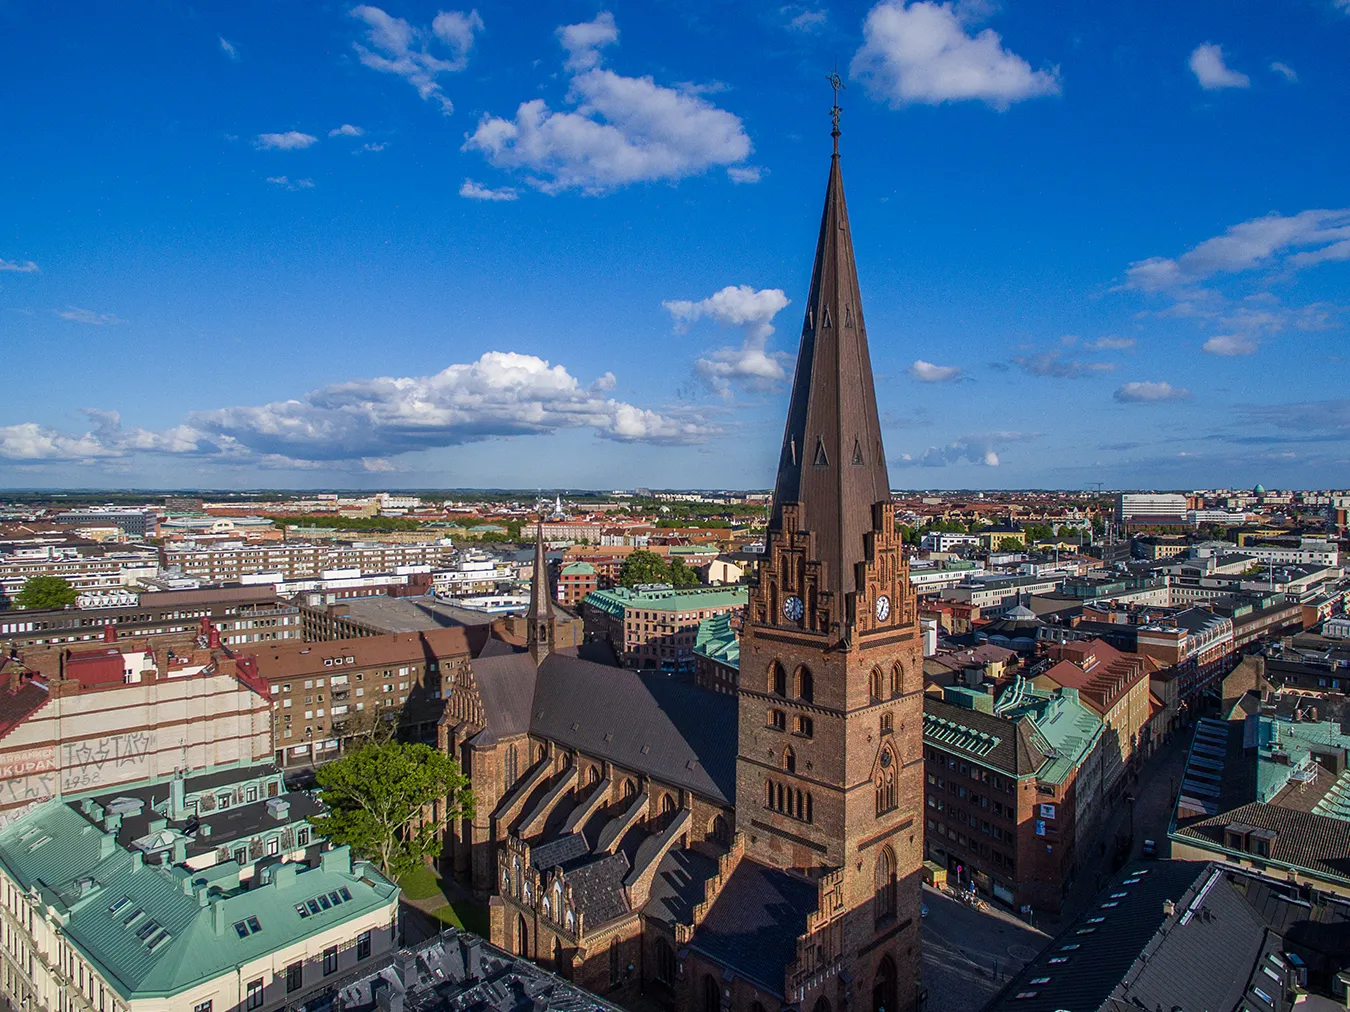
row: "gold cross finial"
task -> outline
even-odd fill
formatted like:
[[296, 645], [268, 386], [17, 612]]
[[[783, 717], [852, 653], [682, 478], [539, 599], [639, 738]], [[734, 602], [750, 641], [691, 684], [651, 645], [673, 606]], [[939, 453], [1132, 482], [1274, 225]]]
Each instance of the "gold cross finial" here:
[[838, 103], [838, 93], [846, 87], [837, 71], [837, 67], [832, 73], [826, 76], [833, 92], [833, 103], [831, 111], [832, 125], [832, 136], [834, 148], [834, 154], [838, 155], [838, 139], [840, 135], [839, 120], [841, 109]]

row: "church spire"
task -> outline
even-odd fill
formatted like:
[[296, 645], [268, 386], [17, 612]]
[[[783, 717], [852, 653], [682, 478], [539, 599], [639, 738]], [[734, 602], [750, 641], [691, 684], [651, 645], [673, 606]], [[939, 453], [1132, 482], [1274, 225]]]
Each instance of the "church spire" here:
[[838, 151], [837, 79], [830, 80], [837, 93], [832, 113], [834, 146], [803, 329], [775, 487], [770, 531], [783, 532], [785, 507], [793, 507], [794, 527], [814, 534], [814, 559], [822, 566], [820, 589], [834, 594], [836, 619], [845, 618], [845, 598], [858, 589], [857, 568], [865, 559], [865, 538], [873, 529], [873, 507], [891, 498]]
[[555, 618], [549, 584], [547, 562], [541, 521], [537, 526], [534, 564], [531, 585], [530, 602], [527, 613], [527, 646], [536, 663], [540, 663], [555, 649]]

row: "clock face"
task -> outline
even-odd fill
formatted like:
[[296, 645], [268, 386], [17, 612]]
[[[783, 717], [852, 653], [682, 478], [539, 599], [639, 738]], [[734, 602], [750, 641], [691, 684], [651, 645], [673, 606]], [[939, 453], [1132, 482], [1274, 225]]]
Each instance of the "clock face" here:
[[804, 608], [802, 600], [796, 596], [790, 596], [783, 602], [783, 612], [786, 618], [793, 621], [799, 621], [804, 613]]
[[878, 621], [884, 621], [889, 617], [891, 604], [888, 596], [882, 595], [876, 600], [875, 607], [875, 614]]

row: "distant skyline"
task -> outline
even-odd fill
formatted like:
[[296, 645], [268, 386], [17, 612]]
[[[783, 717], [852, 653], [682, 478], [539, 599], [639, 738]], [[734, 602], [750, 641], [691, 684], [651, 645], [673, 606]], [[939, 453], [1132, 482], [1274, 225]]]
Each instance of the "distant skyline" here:
[[844, 175], [893, 488], [1322, 488], [1350, 486], [1347, 308], [1350, 304], [1350, 0], [1097, 5], [1067, 14], [1061, 5], [981, 1], [845, 4], [658, 2], [445, 7], [437, 4], [92, 6], [75, 19], [49, 4], [0, 6], [8, 129], [0, 140], [0, 327], [8, 380], [0, 418], [0, 488], [767, 488], [773, 479], [829, 160], [829, 72], [838, 54]]

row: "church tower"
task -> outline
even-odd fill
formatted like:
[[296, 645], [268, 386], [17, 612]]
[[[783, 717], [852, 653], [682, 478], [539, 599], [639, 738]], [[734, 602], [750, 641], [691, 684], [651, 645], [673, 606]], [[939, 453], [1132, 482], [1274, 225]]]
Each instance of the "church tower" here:
[[534, 564], [531, 585], [530, 603], [527, 612], [527, 647], [536, 664], [541, 664], [546, 657], [555, 650], [556, 622], [550, 591], [546, 556], [541, 522], [537, 528]]
[[832, 1009], [908, 1010], [916, 1000], [922, 842], [922, 651], [915, 599], [894, 518], [838, 151], [838, 108], [836, 104], [833, 153], [762, 563], [750, 598], [740, 655], [736, 822], [750, 857], [830, 885], [834, 982], [822, 997]]

